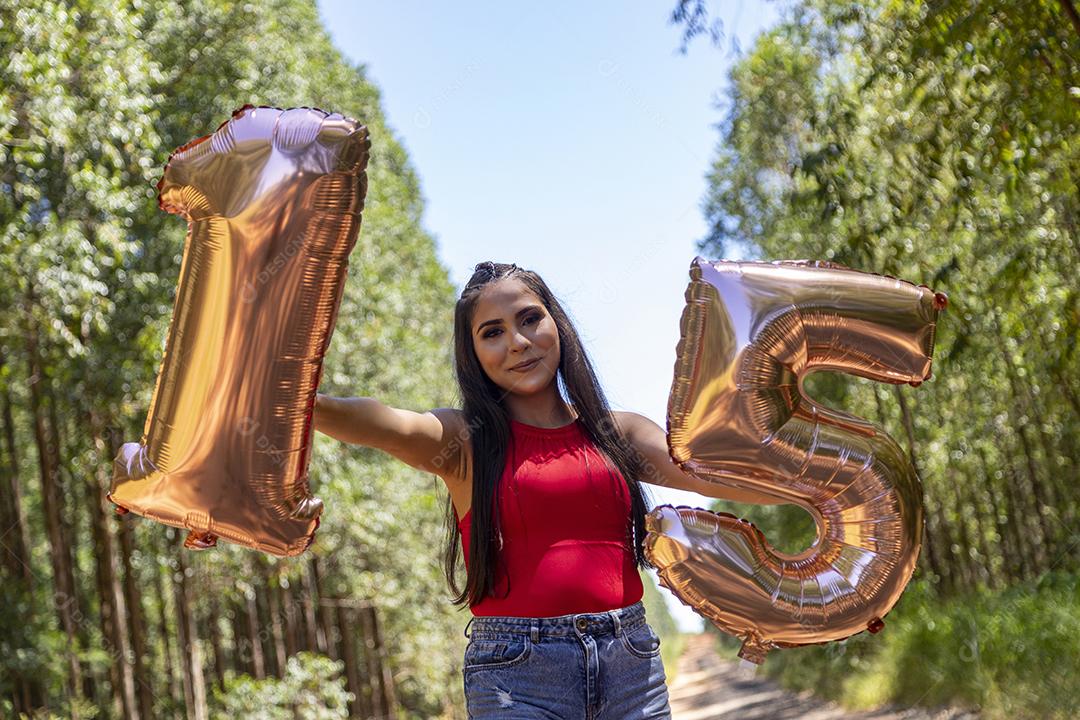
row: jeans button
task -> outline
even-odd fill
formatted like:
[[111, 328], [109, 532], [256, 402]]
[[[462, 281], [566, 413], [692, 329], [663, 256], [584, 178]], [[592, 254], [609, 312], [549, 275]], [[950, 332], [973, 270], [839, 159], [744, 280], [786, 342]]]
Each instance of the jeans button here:
[[583, 631], [587, 628], [588, 624], [587, 620], [583, 618], [579, 618], [576, 622], [576, 626], [579, 631]]

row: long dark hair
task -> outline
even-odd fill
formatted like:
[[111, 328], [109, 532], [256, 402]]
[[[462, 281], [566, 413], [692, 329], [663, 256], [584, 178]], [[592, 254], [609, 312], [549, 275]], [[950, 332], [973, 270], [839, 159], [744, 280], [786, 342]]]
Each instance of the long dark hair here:
[[460, 534], [451, 498], [446, 501], [447, 540], [444, 555], [445, 574], [456, 604], [476, 604], [495, 587], [496, 564], [501, 538], [497, 511], [499, 484], [511, 435], [508, 412], [503, 402], [506, 392], [492, 381], [482, 368], [474, 350], [471, 330], [477, 295], [489, 283], [508, 278], [517, 278], [539, 297], [557, 327], [561, 349], [556, 384], [562, 398], [572, 403], [586, 435], [619, 471], [626, 483], [631, 499], [631, 514], [627, 526], [626, 543], [632, 548], [636, 565], [641, 568], [651, 567], [643, 552], [644, 520], [648, 508], [640, 482], [643, 460], [620, 432], [575, 327], [559, 302], [538, 274], [511, 264], [489, 262], [477, 264], [456, 305], [454, 329], [455, 368], [472, 450], [472, 497], [470, 535], [466, 586], [460, 590], [456, 578]]

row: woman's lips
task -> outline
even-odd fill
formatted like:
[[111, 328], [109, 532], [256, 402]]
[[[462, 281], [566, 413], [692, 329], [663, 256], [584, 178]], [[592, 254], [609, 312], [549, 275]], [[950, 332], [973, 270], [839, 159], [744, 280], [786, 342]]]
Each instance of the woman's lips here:
[[511, 368], [512, 371], [519, 372], [525, 372], [530, 370], [536, 366], [539, 362], [541, 358], [537, 358], [532, 361], [524, 365], [519, 367], [515, 367]]

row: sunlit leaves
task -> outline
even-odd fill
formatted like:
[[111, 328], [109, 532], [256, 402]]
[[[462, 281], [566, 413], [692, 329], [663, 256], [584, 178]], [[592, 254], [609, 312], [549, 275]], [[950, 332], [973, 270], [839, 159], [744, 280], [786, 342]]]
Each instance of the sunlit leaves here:
[[[1080, 372], [1075, 351], [1078, 334], [1076, 277], [1080, 266], [1077, 126], [1080, 108], [1069, 92], [1080, 77], [1080, 33], [1064, 15], [1064, 4], [1047, 0], [1018, 6], [1003, 2], [864, 3], [806, 0], [791, 6], [782, 24], [763, 35], [732, 70], [727, 109], [703, 207], [711, 227], [701, 249], [716, 258], [740, 249], [764, 258], [818, 257], [931, 285], [951, 296], [938, 330], [933, 380], [905, 395], [913, 408], [914, 447], [927, 491], [929, 540], [944, 548], [941, 585], [947, 591], [1000, 585], [1043, 570], [1025, 556], [1031, 542], [1061, 567], [1075, 567], [1078, 499], [1073, 477], [1080, 457]], [[904, 435], [892, 394], [858, 386], [845, 400], [857, 412], [880, 420], [897, 438]]]

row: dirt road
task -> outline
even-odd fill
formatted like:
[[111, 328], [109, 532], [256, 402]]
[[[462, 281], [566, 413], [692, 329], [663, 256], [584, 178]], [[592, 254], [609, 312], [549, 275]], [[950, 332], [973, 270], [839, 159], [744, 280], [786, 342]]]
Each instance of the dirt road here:
[[737, 660], [722, 658], [717, 650], [715, 640], [710, 634], [690, 636], [679, 662], [677, 673], [669, 689], [674, 720], [717, 720], [721, 719], [762, 720], [768, 719], [835, 720], [840, 718], [858, 720], [977, 720], [978, 714], [949, 709], [933, 712], [921, 710], [885, 709], [869, 712], [852, 712], [818, 699], [807, 693], [794, 693], [781, 688], [771, 680], [760, 676], [744, 674]]

